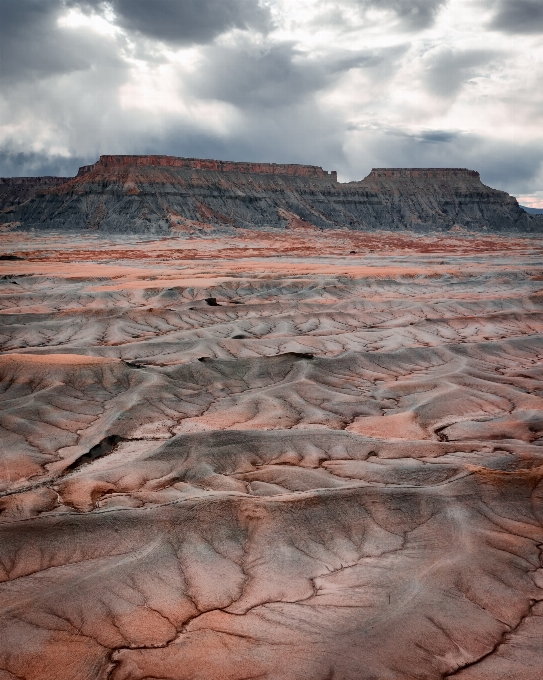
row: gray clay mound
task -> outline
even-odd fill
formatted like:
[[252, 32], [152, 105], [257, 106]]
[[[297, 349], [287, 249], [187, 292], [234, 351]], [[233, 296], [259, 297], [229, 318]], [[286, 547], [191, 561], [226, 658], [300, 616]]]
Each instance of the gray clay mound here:
[[[543, 665], [543, 275], [540, 242], [504, 238], [500, 251], [427, 254], [432, 239], [421, 240], [419, 255], [384, 254], [330, 256], [323, 249], [322, 258], [219, 259], [148, 262], [153, 243], [131, 246], [134, 259], [119, 265], [79, 262], [58, 237], [24, 236], [41, 241], [24, 261], [0, 261], [0, 679], [5, 680], [409, 680], [541, 680]], [[308, 178], [332, 187], [332, 178]]]

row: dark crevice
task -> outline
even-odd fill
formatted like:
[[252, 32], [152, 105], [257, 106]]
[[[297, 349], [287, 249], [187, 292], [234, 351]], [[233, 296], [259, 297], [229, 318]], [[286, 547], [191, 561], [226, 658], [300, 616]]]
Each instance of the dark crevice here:
[[436, 429], [435, 433], [439, 441], [444, 442], [449, 442], [449, 440], [447, 436], [444, 431], [446, 429], [451, 426], [450, 422], [449, 424], [443, 426]]
[[141, 368], [145, 368], [149, 367], [147, 365], [129, 361], [123, 361], [124, 364], [132, 368], [140, 369]]
[[220, 306], [215, 297], [211, 297], [205, 299], [206, 304], [210, 306]]
[[514, 626], [505, 631], [490, 651], [473, 661], [461, 666], [451, 673], [444, 676], [444, 680], [454, 677], [462, 671], [468, 668], [476, 666], [494, 654], [504, 644], [509, 641], [511, 635], [515, 633], [525, 621], [528, 618], [533, 615], [533, 608], [541, 601], [532, 599], [529, 607], [526, 613], [521, 618], [519, 622]]
[[98, 444], [93, 447], [86, 453], [81, 456], [71, 463], [65, 470], [67, 472], [71, 471], [81, 466], [111, 453], [116, 446], [120, 443], [128, 440], [118, 435], [111, 435], [101, 440]]

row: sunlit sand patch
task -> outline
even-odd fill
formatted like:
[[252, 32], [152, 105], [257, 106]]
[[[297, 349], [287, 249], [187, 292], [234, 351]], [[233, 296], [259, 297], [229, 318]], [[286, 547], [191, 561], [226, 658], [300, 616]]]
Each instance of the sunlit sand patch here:
[[415, 414], [411, 411], [406, 412], [381, 416], [358, 417], [347, 429], [361, 435], [386, 439], [401, 439], [422, 440], [431, 438], [431, 435], [421, 427], [417, 421]]

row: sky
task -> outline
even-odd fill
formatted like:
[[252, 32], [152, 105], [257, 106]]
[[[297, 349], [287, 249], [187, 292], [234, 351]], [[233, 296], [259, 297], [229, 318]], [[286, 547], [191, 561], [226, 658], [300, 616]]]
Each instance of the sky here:
[[374, 167], [465, 167], [479, 171], [485, 184], [508, 191], [529, 207], [543, 207], [543, 0], [109, 0], [0, 0], [0, 176], [74, 175], [80, 165], [96, 161], [100, 154], [161, 154], [229, 160], [314, 164], [337, 172], [341, 181], [362, 179]]

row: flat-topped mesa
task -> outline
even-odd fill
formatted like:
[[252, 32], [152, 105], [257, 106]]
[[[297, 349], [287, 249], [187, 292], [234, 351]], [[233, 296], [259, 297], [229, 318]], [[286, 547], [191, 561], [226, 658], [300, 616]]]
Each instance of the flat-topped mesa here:
[[85, 175], [95, 170], [108, 169], [125, 166], [147, 166], [154, 167], [187, 168], [198, 170], [250, 174], [264, 174], [294, 176], [322, 179], [330, 179], [337, 182], [337, 175], [336, 171], [328, 172], [317, 166], [294, 164], [284, 164], [222, 161], [216, 160], [154, 155], [102, 155], [97, 163], [80, 167], [77, 177]]
[[312, 226], [322, 229], [387, 230], [410, 229], [421, 232], [449, 230], [543, 232], [543, 218], [527, 214], [512, 196], [483, 184], [478, 172], [464, 168], [376, 168], [362, 181], [338, 183], [337, 174], [312, 165], [238, 162], [156, 155], [104, 155], [95, 163], [81, 168], [76, 178], [48, 185], [48, 177], [41, 186], [28, 185], [0, 184], [0, 224], [19, 224], [21, 228], [88, 229], [119, 233], [186, 234], [212, 229], [288, 229]]
[[462, 168], [373, 168], [369, 175], [365, 179], [441, 179], [480, 179], [480, 173], [473, 170]]

